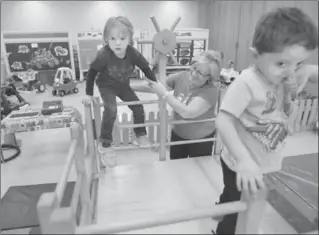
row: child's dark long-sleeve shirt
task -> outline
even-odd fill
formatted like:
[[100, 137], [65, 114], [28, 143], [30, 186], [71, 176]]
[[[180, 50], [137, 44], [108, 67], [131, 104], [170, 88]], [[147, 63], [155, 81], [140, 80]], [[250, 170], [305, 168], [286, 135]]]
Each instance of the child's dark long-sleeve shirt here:
[[106, 45], [98, 52], [96, 57], [91, 64], [88, 72], [86, 84], [86, 94], [92, 96], [94, 88], [94, 81], [97, 76], [96, 82], [98, 87], [107, 87], [111, 86], [115, 88], [125, 85], [129, 85], [129, 76], [133, 73], [135, 66], [139, 67], [148, 79], [153, 81], [157, 81], [155, 75], [151, 70], [148, 62], [144, 57], [138, 50], [133, 47], [129, 45], [126, 51], [126, 56], [122, 59], [118, 58], [109, 47], [110, 46]]

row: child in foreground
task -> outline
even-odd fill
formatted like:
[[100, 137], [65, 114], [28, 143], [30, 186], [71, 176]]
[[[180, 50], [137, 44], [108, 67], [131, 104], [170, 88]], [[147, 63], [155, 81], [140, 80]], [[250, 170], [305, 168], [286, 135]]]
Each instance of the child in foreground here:
[[[104, 157], [109, 160], [114, 159], [115, 153], [112, 147], [113, 138], [112, 137], [113, 128], [117, 115], [117, 109], [116, 96], [125, 102], [134, 101], [139, 101], [138, 97], [130, 87], [129, 82], [129, 76], [133, 73], [135, 66], [139, 67], [148, 79], [152, 81], [157, 81], [155, 76], [151, 70], [148, 61], [133, 46], [133, 27], [130, 21], [124, 17], [121, 16], [117, 17], [112, 17], [108, 19], [104, 27], [103, 36], [105, 43], [104, 47], [99, 50], [96, 57], [91, 64], [88, 73], [86, 83], [86, 93], [87, 97], [83, 103], [91, 103], [93, 99], [93, 92], [95, 77], [97, 76], [96, 82], [104, 104], [104, 109], [98, 148], [101, 156], [101, 161], [104, 166], [109, 165], [111, 166], [117, 163], [111, 162], [106, 163]], [[142, 105], [128, 105], [133, 112], [134, 124], [141, 124], [145, 122], [145, 117], [144, 110]], [[146, 136], [146, 127], [133, 128], [140, 148], [149, 146], [149, 142]]]
[[[218, 203], [223, 203], [240, 200], [242, 192], [253, 194], [259, 190], [266, 188], [263, 178], [264, 174], [280, 170], [282, 161], [278, 146], [283, 143], [287, 135], [287, 127], [286, 123], [291, 110], [291, 97], [297, 88], [296, 73], [303, 65], [304, 61], [309, 58], [317, 47], [318, 41], [318, 29], [307, 15], [297, 8], [279, 8], [267, 14], [258, 22], [253, 39], [252, 51], [255, 61], [253, 66], [244, 70], [229, 87], [224, 97], [216, 122], [216, 126], [222, 140], [224, 148], [221, 154], [221, 161], [225, 187]], [[237, 219], [237, 214], [232, 214], [225, 217], [218, 223], [216, 234], [235, 234]], [[252, 138], [261, 134], [252, 129], [265, 128], [264, 134], [270, 142], [267, 146], [258, 142], [258, 138]]]

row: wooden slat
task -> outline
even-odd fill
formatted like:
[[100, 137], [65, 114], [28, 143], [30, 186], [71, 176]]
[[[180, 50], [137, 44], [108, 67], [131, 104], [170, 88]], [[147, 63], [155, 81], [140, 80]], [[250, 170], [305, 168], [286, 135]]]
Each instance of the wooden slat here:
[[299, 100], [295, 100], [293, 104], [293, 108], [292, 112], [289, 117], [288, 121], [288, 125], [289, 127], [293, 133], [296, 131], [296, 121], [298, 113], [299, 105], [300, 101]]
[[119, 122], [119, 118], [117, 118], [114, 124], [113, 131], [113, 142], [115, 147], [117, 147], [121, 146], [121, 131], [119, 127], [118, 126]]
[[317, 120], [318, 116], [317, 117], [318, 113], [318, 98], [317, 98], [313, 100], [310, 113], [308, 123], [308, 127], [311, 127], [312, 128], [316, 121], [319, 121]]
[[92, 121], [93, 117], [91, 105], [84, 105], [85, 119], [86, 131], [86, 135], [87, 151], [88, 155], [93, 155], [94, 157], [96, 153], [95, 148], [94, 131], [94, 127]]
[[[81, 197], [81, 189], [83, 181], [84, 175], [82, 174], [79, 175], [77, 175], [77, 178], [73, 192], [71, 203], [71, 205], [70, 207], [72, 212], [72, 216], [77, 220], [81, 221], [81, 215], [77, 215], [78, 208]], [[80, 218], [75, 218], [78, 216], [80, 217]]]
[[[117, 106], [125, 106], [132, 105], [147, 104], [157, 104], [158, 102], [158, 100], [141, 100], [143, 101], [138, 101], [122, 102], [117, 102]], [[102, 103], [100, 103], [100, 107], [103, 107], [104, 104]]]
[[92, 106], [94, 116], [95, 124], [95, 128], [97, 136], [97, 139], [99, 139], [101, 129], [102, 117], [101, 109], [99, 103], [100, 105], [100, 101], [99, 97], [95, 97], [94, 99], [95, 101]]
[[305, 99], [305, 107], [303, 117], [301, 121], [301, 128], [302, 130], [306, 130], [308, 126], [308, 122], [310, 113], [311, 111], [312, 101], [311, 99], [307, 99], [306, 101]]
[[[160, 141], [160, 133], [159, 126], [156, 126], [155, 129], [156, 139], [156, 143], [159, 143]], [[161, 119], [160, 118], [160, 114], [158, 111], [156, 114], [157, 120]]]
[[299, 103], [298, 111], [296, 119], [296, 123], [295, 128], [296, 126], [296, 131], [299, 132], [301, 128], [301, 122], [303, 115], [303, 114], [305, 107], [305, 100], [301, 99]]
[[[157, 127], [153, 126], [149, 126], [148, 136], [149, 140], [151, 143], [155, 143], [156, 139], [155, 138], [155, 128]], [[151, 123], [157, 121], [159, 121], [155, 119], [155, 113], [153, 112], [149, 112], [148, 118], [148, 122]]]
[[[129, 129], [127, 128], [123, 128], [125, 129], [121, 129], [122, 141], [122, 146], [128, 146], [129, 144]], [[125, 124], [130, 124], [130, 121], [128, 119], [128, 114], [126, 113], [122, 113], [122, 123]]]

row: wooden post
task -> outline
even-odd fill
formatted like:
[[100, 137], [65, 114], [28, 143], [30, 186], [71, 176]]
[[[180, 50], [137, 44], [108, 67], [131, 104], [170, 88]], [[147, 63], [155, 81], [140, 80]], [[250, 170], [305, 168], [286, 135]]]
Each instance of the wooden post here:
[[261, 191], [257, 193], [254, 197], [246, 195], [245, 193], [242, 193], [241, 201], [243, 201], [247, 203], [247, 210], [244, 211], [238, 214], [238, 216], [235, 235], [236, 234], [259, 234], [259, 225], [260, 227], [262, 217], [265, 211], [266, 202], [266, 198], [268, 194], [268, 190], [264, 190], [266, 191]]
[[157, 32], [160, 32], [161, 31], [159, 26], [154, 16], [150, 17], [150, 18]]
[[170, 29], [170, 31], [174, 31], [179, 22], [180, 22], [181, 18], [182, 17], [178, 17], [173, 24]]
[[75, 233], [76, 225], [76, 221], [72, 213], [71, 207], [66, 207], [68, 208], [58, 208], [54, 210], [51, 216], [50, 233], [53, 234], [73, 234]]
[[[167, 118], [168, 118], [166, 106], [166, 100], [160, 97], [159, 100], [159, 113], [160, 123], [159, 132], [160, 139], [159, 144], [159, 160], [161, 161], [165, 161], [166, 159], [166, 143], [167, 135], [168, 123]], [[159, 80], [164, 84], [165, 84], [166, 76], [166, 54], [162, 54], [165, 52], [158, 51], [159, 55], [158, 64]], [[160, 28], [154, 16], [150, 18], [157, 32], [158, 33], [160, 33]], [[175, 21], [171, 27], [171, 31], [173, 31], [179, 22], [181, 18], [180, 17], [175, 20]], [[171, 56], [173, 56], [172, 53]]]
[[93, 171], [92, 166], [93, 165], [89, 164], [89, 169], [86, 168], [84, 148], [84, 135], [83, 130], [80, 125], [76, 124], [71, 125], [71, 130], [72, 136], [74, 140], [78, 140], [75, 151], [74, 160], [77, 173], [77, 180], [80, 180], [82, 176], [83, 177], [80, 183], [80, 196], [80, 200], [81, 206], [83, 209], [83, 224], [89, 224], [90, 222], [90, 217], [92, 213], [91, 211], [90, 204], [90, 184], [92, 180]]
[[38, 202], [37, 205], [37, 212], [40, 226], [41, 230], [41, 234], [49, 234], [51, 233], [50, 228], [50, 221], [51, 215], [53, 211], [53, 207], [55, 195], [54, 193], [43, 193], [40, 197]]
[[[100, 162], [97, 155], [95, 139], [94, 138], [94, 128], [93, 123], [92, 106], [90, 105], [84, 105], [85, 117], [86, 136], [87, 142], [87, 155], [93, 159], [89, 160], [93, 165], [91, 165], [93, 171], [94, 171], [98, 174], [100, 171]], [[96, 168], [93, 167], [96, 166]]]
[[95, 131], [97, 132], [95, 132], [97, 136], [97, 142], [100, 134], [101, 126], [101, 119], [102, 121], [101, 114], [101, 106], [100, 102], [99, 97], [94, 97], [93, 108], [93, 114], [95, 122]]
[[[160, 143], [159, 152], [159, 160], [161, 161], [165, 161], [166, 159], [166, 148], [167, 128], [168, 124], [167, 121], [167, 117], [166, 100], [161, 97], [159, 99], [159, 108], [160, 124], [159, 129], [160, 133], [159, 134], [160, 138], [159, 145]], [[159, 58], [159, 62], [158, 66], [159, 70], [159, 74], [160, 82], [164, 83], [165, 85], [166, 69], [166, 56], [162, 54], [160, 54]]]
[[95, 154], [94, 136], [93, 129], [93, 125], [92, 121], [93, 117], [91, 107], [91, 105], [86, 105], [85, 103], [84, 108], [85, 118], [86, 136], [87, 147], [87, 151], [86, 151], [88, 155]]
[[[214, 145], [214, 149], [213, 152], [214, 156], [220, 156], [222, 148], [222, 142], [220, 136], [217, 131], [216, 138], [216, 140]], [[219, 89], [219, 94], [217, 106], [217, 111], [216, 115], [218, 115], [218, 114], [221, 104], [222, 101], [226, 92], [226, 89]]]

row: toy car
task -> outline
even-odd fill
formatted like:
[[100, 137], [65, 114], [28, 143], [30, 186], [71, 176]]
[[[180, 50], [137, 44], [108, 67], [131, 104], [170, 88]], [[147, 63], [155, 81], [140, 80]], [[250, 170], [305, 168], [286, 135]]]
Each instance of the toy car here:
[[37, 76], [37, 72], [35, 71], [29, 71], [25, 72], [21, 72], [17, 74], [15, 74], [8, 78], [8, 79], [7, 83], [11, 84], [15, 84], [14, 85], [18, 91], [30, 91], [37, 90], [37, 92], [42, 93], [46, 90], [46, 88], [45, 84], [40, 81]]
[[72, 92], [77, 93], [78, 93], [79, 89], [77, 87], [77, 83], [75, 79], [75, 77], [72, 70], [70, 68], [66, 67], [62, 67], [57, 70], [54, 80], [52, 95], [58, 95], [62, 97], [66, 94], [68, 94]]

